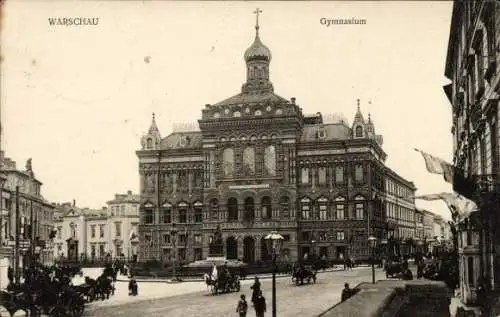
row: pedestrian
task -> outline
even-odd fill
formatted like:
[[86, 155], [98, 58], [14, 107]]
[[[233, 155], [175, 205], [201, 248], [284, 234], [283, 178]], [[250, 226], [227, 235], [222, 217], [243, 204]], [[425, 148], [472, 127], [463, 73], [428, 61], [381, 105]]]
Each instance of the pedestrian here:
[[260, 291], [260, 282], [258, 277], [256, 275], [254, 279], [254, 283], [251, 287], [252, 291], [253, 289], [251, 301], [255, 304], [255, 299], [257, 298]]
[[128, 289], [129, 287], [129, 296], [137, 296], [138, 294], [138, 286], [136, 281], [134, 277], [132, 276], [130, 279]]
[[350, 287], [348, 283], [345, 283], [344, 285], [344, 289], [342, 290], [341, 297], [341, 301], [343, 302], [345, 301], [351, 297], [353, 293], [353, 291]]
[[254, 304], [254, 308], [256, 313], [256, 317], [264, 317], [264, 313], [266, 312], [266, 301], [262, 294], [262, 291], [260, 290], [257, 297], [255, 299]]
[[10, 265], [8, 268], [8, 276], [9, 284], [13, 284], [14, 276], [14, 271], [12, 267]]
[[245, 295], [243, 293], [240, 297], [240, 299], [238, 302], [236, 310], [240, 317], [246, 317], [247, 313], [248, 306]]

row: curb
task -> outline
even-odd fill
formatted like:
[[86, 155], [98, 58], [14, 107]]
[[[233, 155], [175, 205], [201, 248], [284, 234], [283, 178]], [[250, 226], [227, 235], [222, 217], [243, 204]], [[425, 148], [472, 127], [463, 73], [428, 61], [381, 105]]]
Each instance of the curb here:
[[[174, 284], [194, 282], [203, 282], [203, 278], [191, 279], [187, 279], [179, 281], [173, 281], [167, 278], [163, 279], [155, 279], [136, 279], [137, 282], [146, 283], [159, 283]], [[247, 275], [245, 279], [239, 279], [242, 280], [252, 280], [256, 276], [260, 279], [271, 279], [273, 274], [260, 275], [256, 275]], [[340, 268], [322, 270], [317, 272], [318, 274], [323, 273], [335, 272], [340, 271], [344, 271], [344, 269], [339, 267]], [[276, 278], [286, 278], [292, 276], [289, 274], [281, 274], [276, 276]], [[115, 281], [120, 282], [129, 282], [129, 279], [119, 279], [119, 278]]]

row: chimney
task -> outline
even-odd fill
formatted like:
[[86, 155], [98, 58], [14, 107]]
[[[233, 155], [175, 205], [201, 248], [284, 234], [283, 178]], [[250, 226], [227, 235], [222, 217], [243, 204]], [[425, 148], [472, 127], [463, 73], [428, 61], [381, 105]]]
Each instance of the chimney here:
[[296, 103], [296, 98], [294, 97], [291, 98], [291, 103], [295, 105]]
[[76, 205], [76, 201], [77, 200], [73, 199], [73, 207], [77, 206]]
[[132, 195], [132, 191], [130, 190], [128, 190], [127, 193], [127, 195], [130, 195], [128, 196]]

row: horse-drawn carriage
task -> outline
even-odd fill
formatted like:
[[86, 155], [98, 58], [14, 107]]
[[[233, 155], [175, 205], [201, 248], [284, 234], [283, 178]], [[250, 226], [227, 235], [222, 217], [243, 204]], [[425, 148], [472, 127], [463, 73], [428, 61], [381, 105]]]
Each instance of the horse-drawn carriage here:
[[211, 289], [211, 293], [214, 295], [221, 293], [235, 292], [239, 292], [241, 288], [240, 280], [238, 275], [231, 272], [226, 268], [222, 267], [219, 271], [215, 266], [211, 275], [207, 274], [204, 274], [204, 279], [207, 285]]
[[311, 281], [316, 284], [316, 279], [317, 269], [314, 264], [308, 263], [306, 264], [302, 263], [298, 263], [293, 267], [292, 274], [292, 282], [295, 282], [296, 285], [300, 285], [304, 284], [304, 279], [309, 284]]

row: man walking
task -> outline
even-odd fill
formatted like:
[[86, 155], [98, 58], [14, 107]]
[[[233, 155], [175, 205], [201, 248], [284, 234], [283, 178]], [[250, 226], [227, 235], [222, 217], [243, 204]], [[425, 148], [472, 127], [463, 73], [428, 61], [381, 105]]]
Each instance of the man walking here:
[[239, 315], [239, 317], [246, 317], [247, 313], [248, 306], [245, 295], [243, 293], [240, 297], [240, 299], [238, 302], [237, 306], [236, 311]]
[[256, 317], [264, 317], [264, 315], [266, 311], [266, 301], [262, 294], [262, 291], [260, 290], [254, 302], [254, 306], [256, 314]]

